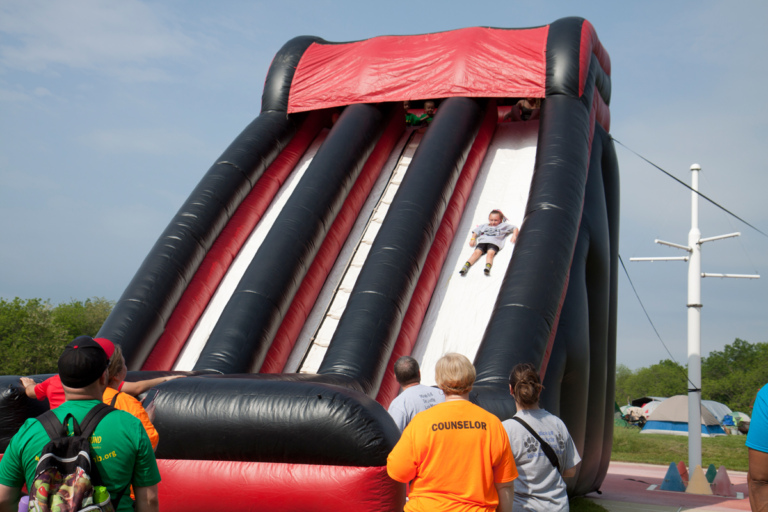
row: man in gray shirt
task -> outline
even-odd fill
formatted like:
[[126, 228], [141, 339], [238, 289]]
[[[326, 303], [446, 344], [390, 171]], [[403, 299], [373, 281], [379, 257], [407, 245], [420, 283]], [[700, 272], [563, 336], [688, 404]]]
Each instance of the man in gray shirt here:
[[388, 410], [401, 432], [402, 432], [416, 414], [429, 408], [438, 403], [444, 402], [445, 396], [440, 389], [420, 384], [421, 377], [418, 362], [410, 356], [402, 356], [395, 362], [394, 371], [396, 378], [403, 390], [391, 403]]

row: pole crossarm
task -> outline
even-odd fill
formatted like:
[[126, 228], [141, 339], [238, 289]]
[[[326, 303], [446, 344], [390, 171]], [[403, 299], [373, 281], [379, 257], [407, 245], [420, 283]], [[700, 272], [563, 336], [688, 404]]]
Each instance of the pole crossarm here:
[[669, 246], [671, 247], [680, 249], [690, 253], [692, 250], [690, 247], [665, 241], [656, 238], [655, 243]]
[[761, 275], [732, 274], [710, 273], [702, 273], [701, 276], [702, 277], [733, 278], [750, 279], [759, 279]]
[[650, 262], [657, 261], [688, 261], [690, 257], [684, 256], [682, 257], [638, 257], [630, 258], [630, 261], [652, 261]]
[[741, 232], [737, 232], [733, 233], [727, 234], [706, 238], [700, 239], [699, 242], [700, 244], [703, 243], [729, 238], [741, 236]]

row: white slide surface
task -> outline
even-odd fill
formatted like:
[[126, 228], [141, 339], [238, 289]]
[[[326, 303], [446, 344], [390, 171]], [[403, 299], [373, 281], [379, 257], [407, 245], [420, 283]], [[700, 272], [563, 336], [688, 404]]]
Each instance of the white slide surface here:
[[420, 362], [422, 384], [435, 385], [434, 373], [435, 363], [446, 352], [459, 352], [473, 361], [491, 314], [515, 247], [509, 239], [495, 257], [490, 276], [484, 276], [485, 256], [481, 257], [463, 278], [458, 271], [474, 250], [468, 245], [473, 228], [487, 221], [489, 213], [494, 209], [500, 209], [513, 225], [520, 227], [528, 198], [537, 149], [538, 121], [499, 124], [477, 178], [443, 267], [415, 346], [411, 355]]

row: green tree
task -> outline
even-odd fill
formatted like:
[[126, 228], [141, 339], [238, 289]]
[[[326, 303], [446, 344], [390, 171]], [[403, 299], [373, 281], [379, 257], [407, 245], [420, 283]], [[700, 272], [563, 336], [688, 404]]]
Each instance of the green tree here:
[[0, 375], [30, 375], [56, 372], [58, 358], [64, 346], [75, 337], [82, 335], [95, 335], [112, 309], [113, 303], [102, 298], [88, 299], [82, 302], [74, 300], [54, 307], [47, 301], [40, 299], [21, 299], [17, 297], [11, 301], [0, 298]]
[[633, 398], [631, 390], [632, 382], [631, 382], [634, 376], [634, 372], [624, 364], [619, 364], [616, 369], [616, 384], [615, 393], [616, 401], [620, 406], [630, 402]]
[[685, 393], [687, 389], [687, 371], [685, 367], [671, 360], [664, 360], [649, 367], [645, 367], [632, 371], [624, 365], [618, 365], [616, 379], [616, 394], [617, 400], [625, 400], [627, 396], [632, 399], [644, 396], [657, 396], [668, 397]]
[[114, 303], [104, 298], [95, 298], [82, 301], [72, 300], [68, 303], [61, 303], [52, 310], [53, 316], [55, 322], [65, 328], [70, 338], [74, 338], [82, 335], [95, 336], [114, 306]]
[[17, 297], [10, 302], [0, 298], [0, 351], [3, 355], [0, 365], [0, 374], [11, 375], [23, 375], [55, 372], [58, 357], [67, 341], [66, 329], [53, 321], [52, 308], [49, 302], [38, 299], [23, 300]]
[[702, 395], [704, 399], [716, 400], [728, 406], [734, 411], [751, 412], [752, 403], [758, 390], [768, 382], [768, 367], [765, 363], [768, 359], [768, 343], [757, 343], [753, 344], [738, 338], [732, 344], [726, 345], [722, 351], [713, 351], [706, 357], [702, 359]]

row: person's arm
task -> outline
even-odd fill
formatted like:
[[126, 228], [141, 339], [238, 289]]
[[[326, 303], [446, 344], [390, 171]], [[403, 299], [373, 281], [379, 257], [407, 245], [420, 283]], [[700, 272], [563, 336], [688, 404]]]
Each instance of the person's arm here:
[[749, 468], [747, 478], [748, 482], [749, 498], [750, 505], [753, 511], [765, 512], [768, 511], [768, 453], [749, 448], [748, 453]]
[[407, 430], [412, 427], [409, 425], [387, 458], [387, 473], [393, 480], [404, 483], [408, 483], [415, 478], [420, 462], [414, 459], [414, 452], [411, 438]]
[[37, 399], [34, 388], [37, 384], [33, 379], [26, 377], [20, 377], [20, 381], [24, 389], [26, 396], [33, 399]]
[[504, 483], [495, 483], [495, 485], [499, 499], [499, 503], [497, 508], [497, 512], [512, 512], [513, 508], [514, 494], [514, 480]]
[[518, 101], [518, 103], [517, 104], [513, 106], [508, 115], [509, 116], [509, 120], [516, 122], [518, 121], [522, 121], [522, 110], [521, 106]]
[[580, 461], [579, 463], [563, 471], [562, 474], [563, 478], [570, 478], [575, 476], [577, 472], [578, 468], [581, 463]]
[[477, 240], [478, 233], [477, 233], [473, 231], [472, 234], [469, 244], [470, 247], [475, 247], [476, 243], [476, 238]]
[[153, 387], [164, 382], [178, 378], [185, 377], [187, 375], [174, 375], [172, 376], [158, 377], [158, 378], [139, 381], [134, 382], [124, 381], [121, 391], [126, 393], [135, 397], [147, 391]]
[[21, 491], [19, 488], [11, 487], [1, 484], [0, 485], [0, 512], [18, 512], [18, 503], [21, 495]]
[[134, 487], [135, 501], [135, 510], [138, 512], [159, 512], [158, 486], [157, 484], [147, 487]]
[[513, 230], [511, 240], [512, 243], [516, 243], [519, 233], [519, 228], [515, 227]]

